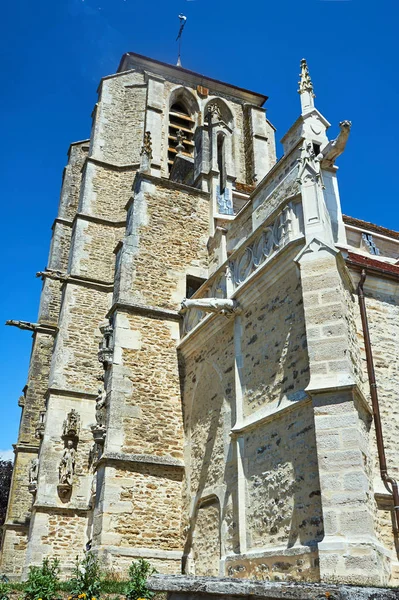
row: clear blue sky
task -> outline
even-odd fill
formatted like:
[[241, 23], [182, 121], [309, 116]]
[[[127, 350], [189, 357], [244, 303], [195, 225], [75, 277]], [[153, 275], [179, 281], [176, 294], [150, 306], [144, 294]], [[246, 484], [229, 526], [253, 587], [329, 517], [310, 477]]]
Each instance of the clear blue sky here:
[[[335, 137], [339, 120], [350, 119], [353, 123], [352, 134], [345, 154], [339, 160], [339, 180], [344, 213], [399, 230], [396, 149], [399, 120], [398, 37], [399, 3], [395, 0], [219, 0], [51, 0], [12, 0], [2, 4], [0, 39], [2, 65], [0, 175], [3, 211], [0, 324], [9, 318], [36, 321], [41, 283], [34, 274], [46, 266], [52, 222], [56, 215], [62, 173], [69, 143], [89, 137], [91, 122], [90, 115], [96, 100], [96, 89], [101, 77], [116, 71], [122, 53], [133, 51], [167, 62], [176, 63], [178, 15], [181, 11], [188, 17], [183, 43], [183, 67], [269, 95], [268, 117], [277, 128], [277, 139], [281, 138], [299, 114], [297, 87], [300, 58], [307, 57], [316, 93], [316, 106], [332, 124], [331, 136]], [[1, 326], [1, 399], [0, 450], [9, 449], [16, 438], [20, 412], [16, 402], [26, 381], [31, 343], [31, 333]]]

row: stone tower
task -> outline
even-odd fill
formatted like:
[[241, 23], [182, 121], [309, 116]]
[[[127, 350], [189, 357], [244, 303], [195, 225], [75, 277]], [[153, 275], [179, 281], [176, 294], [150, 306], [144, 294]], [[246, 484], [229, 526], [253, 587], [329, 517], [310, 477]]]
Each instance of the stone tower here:
[[365, 362], [366, 351], [356, 292], [362, 268], [367, 267], [366, 295], [371, 306], [370, 329], [379, 334], [382, 313], [390, 327], [385, 336], [376, 335], [377, 373], [381, 379], [381, 408], [387, 440], [386, 457], [395, 475], [397, 412], [389, 419], [394, 400], [391, 382], [399, 374], [384, 364], [397, 330], [399, 234], [341, 214], [335, 161], [344, 150], [352, 123], [343, 120], [338, 137], [330, 142], [326, 134], [330, 124], [314, 106], [314, 92], [305, 60], [301, 64], [300, 86], [301, 114], [282, 140], [285, 155], [276, 163], [274, 129], [264, 114], [265, 96], [135, 54], [125, 54], [116, 74], [102, 79], [90, 139], [72, 144], [63, 182], [58, 215], [55, 222], [48, 266], [41, 274], [43, 284], [38, 323], [9, 322], [33, 332], [33, 348], [27, 385], [21, 403], [23, 410], [2, 552], [2, 570], [17, 578], [48, 555], [59, 557], [66, 574], [88, 541], [106, 568], [125, 573], [132, 559], [145, 556], [162, 573], [325, 581], [384, 585], [397, 579], [397, 564], [394, 504], [390, 486], [382, 486], [379, 472]]

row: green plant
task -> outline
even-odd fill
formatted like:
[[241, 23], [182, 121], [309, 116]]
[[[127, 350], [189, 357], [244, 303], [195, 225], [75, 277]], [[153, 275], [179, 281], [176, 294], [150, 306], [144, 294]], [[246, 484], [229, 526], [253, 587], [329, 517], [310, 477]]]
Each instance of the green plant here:
[[59, 573], [60, 571], [58, 558], [51, 561], [47, 558], [44, 558], [41, 566], [33, 566], [29, 567], [28, 578], [24, 587], [24, 600], [55, 600], [60, 596], [56, 595], [59, 588]]
[[144, 599], [151, 600], [155, 594], [148, 589], [147, 582], [148, 577], [155, 573], [156, 571], [149, 562], [143, 559], [139, 559], [133, 562], [129, 568], [129, 581], [127, 585], [127, 589], [126, 596], [127, 600], [133, 600]]
[[0, 600], [9, 600], [10, 587], [8, 583], [8, 581], [0, 579]]
[[71, 581], [70, 588], [72, 595], [80, 600], [98, 600], [102, 591], [102, 574], [98, 558], [90, 551], [85, 551], [83, 559], [79, 560], [77, 556], [76, 560], [73, 577]]

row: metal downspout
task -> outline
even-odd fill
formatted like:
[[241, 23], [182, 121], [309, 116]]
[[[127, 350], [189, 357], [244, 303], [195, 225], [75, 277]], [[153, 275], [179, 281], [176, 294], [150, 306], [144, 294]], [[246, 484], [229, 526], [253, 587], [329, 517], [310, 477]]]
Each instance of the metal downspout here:
[[366, 271], [364, 268], [361, 273], [361, 277], [357, 288], [364, 339], [368, 375], [374, 420], [380, 471], [381, 478], [385, 487], [393, 497], [394, 508], [396, 520], [396, 533], [399, 533], [399, 496], [398, 481], [389, 476], [387, 467], [384, 444], [378, 396], [374, 365], [369, 329], [365, 299], [363, 286], [366, 278]]

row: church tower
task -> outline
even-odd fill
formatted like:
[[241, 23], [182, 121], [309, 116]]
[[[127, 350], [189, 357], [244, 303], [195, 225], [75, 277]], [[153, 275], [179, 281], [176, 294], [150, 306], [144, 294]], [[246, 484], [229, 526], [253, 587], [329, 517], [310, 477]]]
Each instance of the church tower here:
[[90, 139], [70, 145], [47, 269], [39, 274], [44, 281], [37, 324], [12, 323], [33, 330], [34, 341], [28, 381], [22, 401], [23, 411], [3, 548], [2, 569], [14, 577], [26, 572], [28, 565], [39, 564], [44, 556], [60, 556], [63, 568], [71, 568], [77, 554], [89, 541], [108, 567], [125, 568], [135, 557], [144, 556], [162, 571], [179, 572], [182, 552], [181, 500], [183, 473], [183, 429], [176, 343], [180, 335], [180, 303], [206, 280], [216, 258], [206, 248], [248, 199], [256, 180], [260, 180], [275, 162], [274, 129], [265, 117], [264, 96], [129, 52], [122, 59], [117, 73], [101, 80]]
[[[302, 60], [299, 85], [300, 115], [282, 139], [283, 155], [276, 163], [274, 129], [264, 113], [265, 96], [129, 52], [122, 59], [117, 73], [101, 80], [90, 139], [71, 144], [47, 268], [38, 274], [44, 281], [37, 324], [10, 320], [9, 324], [33, 331], [33, 347], [27, 384], [21, 402], [23, 410], [2, 551], [1, 570], [16, 579], [47, 556], [59, 557], [64, 577], [70, 572], [76, 557], [88, 544], [108, 571], [125, 575], [133, 559], [147, 558], [160, 573], [286, 581], [333, 582], [382, 586], [399, 582], [398, 533], [397, 400], [394, 391], [399, 371], [387, 358], [399, 337], [399, 233], [341, 214], [336, 161], [345, 150], [352, 122], [341, 121], [336, 139], [328, 139], [330, 124], [315, 106], [315, 95], [306, 60]], [[379, 360], [375, 362], [381, 405], [379, 410], [369, 332]]]

